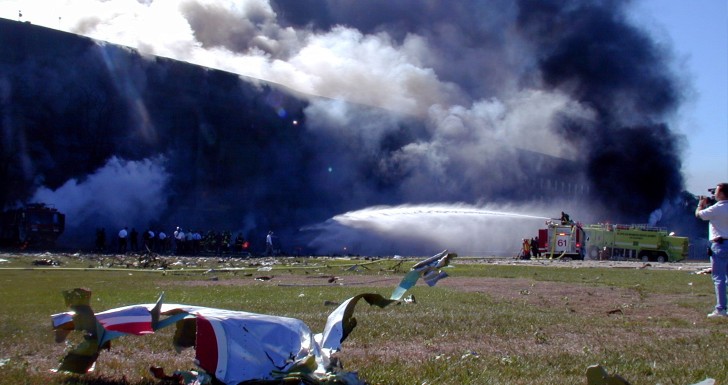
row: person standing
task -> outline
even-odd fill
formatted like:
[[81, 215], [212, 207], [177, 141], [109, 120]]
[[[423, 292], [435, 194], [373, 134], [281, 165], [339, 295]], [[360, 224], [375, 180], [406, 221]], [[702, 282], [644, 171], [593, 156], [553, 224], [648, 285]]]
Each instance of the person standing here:
[[162, 254], [166, 252], [167, 248], [166, 246], [167, 240], [167, 236], [164, 232], [164, 231], [160, 230], [158, 234], [158, 252]]
[[127, 227], [124, 227], [119, 231], [118, 235], [119, 247], [118, 252], [121, 254], [126, 254], [127, 241], [128, 233]]
[[138, 234], [137, 230], [133, 227], [129, 235], [130, 249], [133, 253], [138, 251]]
[[269, 231], [266, 237], [266, 255], [271, 255], [274, 253], [273, 244], [273, 232]]
[[530, 246], [531, 254], [533, 258], [540, 258], [540, 253], [538, 241], [538, 237], [534, 238], [532, 238], [530, 242]]
[[235, 254], [242, 253], [243, 251], [244, 239], [241, 232], [238, 232], [234, 242], [234, 252]]
[[529, 239], [524, 238], [523, 240], [522, 238], [522, 248], [521, 259], [528, 260], [532, 259], [531, 258], [530, 242]]
[[708, 191], [714, 194], [716, 202], [710, 205], [709, 198], [701, 196], [695, 212], [695, 216], [700, 219], [709, 221], [708, 232], [710, 243], [709, 253], [711, 262], [712, 274], [715, 289], [716, 303], [714, 311], [707, 315], [710, 317], [724, 317], [728, 316], [727, 310], [726, 289], [726, 282], [728, 275], [728, 183], [719, 183], [715, 189], [709, 189]]
[[186, 235], [182, 229], [178, 227], [178, 231], [175, 232], [176, 241], [177, 247], [177, 253], [178, 255], [182, 255], [186, 253], [187, 252], [186, 247]]
[[96, 252], [98, 253], [102, 253], [105, 251], [106, 237], [106, 233], [104, 228], [102, 227], [101, 227], [97, 229], [96, 236]]

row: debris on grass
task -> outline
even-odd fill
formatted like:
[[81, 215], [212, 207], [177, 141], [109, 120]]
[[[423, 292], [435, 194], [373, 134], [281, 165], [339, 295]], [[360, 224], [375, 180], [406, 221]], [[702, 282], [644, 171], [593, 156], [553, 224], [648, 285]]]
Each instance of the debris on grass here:
[[37, 259], [32, 262], [33, 266], [59, 266], [61, 265], [60, 261], [48, 258], [45, 258], [41, 259]]
[[421, 278], [426, 282], [428, 286], [434, 286], [439, 280], [449, 276], [446, 272], [438, 269], [448, 266], [451, 259], [457, 256], [457, 254], [449, 253], [446, 249], [444, 251], [418, 263], [413, 266], [410, 272], [407, 273], [390, 297], [390, 299], [398, 300], [403, 296], [406, 291], [415, 285], [417, 281]]
[[693, 274], [704, 275], [708, 275], [712, 274], [712, 267], [710, 267], [698, 271]]
[[189, 305], [164, 303], [164, 294], [153, 304], [132, 305], [94, 313], [90, 306], [91, 290], [79, 288], [63, 292], [66, 305], [72, 311], [51, 315], [57, 343], [64, 342], [72, 331], [81, 331], [84, 339], [63, 357], [56, 371], [81, 374], [92, 371], [101, 351], [110, 349], [112, 340], [123, 336], [153, 334], [156, 330], [175, 325], [173, 344], [176, 351], [191, 347], [195, 347], [195, 363], [202, 371], [175, 372], [167, 376], [160, 367], [151, 367], [150, 371], [155, 377], [180, 383], [214, 383], [218, 381], [224, 384], [282, 384], [286, 383], [364, 385], [355, 372], [346, 372], [332, 355], [341, 350], [341, 345], [357, 324], [353, 315], [356, 304], [362, 299], [368, 303], [382, 308], [394, 303], [399, 303], [403, 294], [421, 278], [431, 287], [448, 274], [436, 270], [447, 265], [456, 254], [445, 251], [414, 265], [388, 299], [378, 294], [366, 293], [356, 295], [343, 302], [329, 315], [323, 333], [314, 334], [303, 321], [292, 318]]
[[[587, 381], [587, 385], [630, 385], [630, 383], [620, 375], [614, 374], [610, 375], [601, 365], [593, 365], [588, 367], [586, 371]], [[692, 385], [715, 385], [715, 380], [711, 378], [708, 378]]]
[[600, 365], [593, 365], [588, 367], [586, 371], [587, 381], [587, 385], [630, 385], [630, 383], [622, 377], [616, 374], [611, 375]]

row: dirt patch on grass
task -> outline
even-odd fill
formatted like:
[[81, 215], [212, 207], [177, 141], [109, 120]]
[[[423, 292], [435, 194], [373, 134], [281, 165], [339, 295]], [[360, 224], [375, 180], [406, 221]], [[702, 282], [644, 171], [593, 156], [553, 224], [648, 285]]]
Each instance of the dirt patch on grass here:
[[[550, 308], [561, 307], [571, 312], [582, 312], [592, 314], [619, 315], [640, 315], [644, 309], [649, 309], [648, 314], [655, 317], [675, 315], [675, 309], [666, 305], [681, 301], [675, 294], [664, 296], [657, 294], [651, 294], [648, 301], [638, 288], [619, 288], [586, 284], [574, 284], [557, 282], [541, 281], [534, 279], [508, 278], [460, 277], [452, 276], [439, 282], [438, 287], [448, 288], [457, 291], [485, 294], [497, 301], [519, 301], [537, 308]], [[169, 284], [191, 286], [221, 286], [272, 285], [284, 287], [331, 287], [352, 286], [393, 288], [401, 281], [402, 275], [360, 276], [313, 275], [281, 274], [263, 274], [257, 273], [244, 277], [220, 279], [214, 276]], [[421, 281], [418, 285], [424, 285]]]

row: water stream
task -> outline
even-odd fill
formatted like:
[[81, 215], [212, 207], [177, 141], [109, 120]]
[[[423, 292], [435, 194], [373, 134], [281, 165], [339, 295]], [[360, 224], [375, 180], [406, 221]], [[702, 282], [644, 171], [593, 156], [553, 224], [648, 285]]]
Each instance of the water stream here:
[[537, 236], [537, 231], [550, 218], [528, 207], [506, 207], [478, 206], [463, 204], [428, 204], [424, 205], [376, 206], [337, 215], [326, 221], [303, 229], [319, 232], [310, 245], [325, 254], [386, 255], [428, 255], [446, 249], [464, 256], [513, 256], [519, 251], [522, 239]]

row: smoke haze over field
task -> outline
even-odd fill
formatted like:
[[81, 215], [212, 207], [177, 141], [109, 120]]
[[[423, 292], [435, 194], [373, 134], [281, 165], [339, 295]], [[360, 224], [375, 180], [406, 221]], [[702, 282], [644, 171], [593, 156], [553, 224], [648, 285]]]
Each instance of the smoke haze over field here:
[[[355, 239], [356, 226], [341, 219], [372, 206], [430, 207], [433, 202], [493, 211], [518, 206], [573, 211], [571, 217], [646, 222], [652, 212], [677, 198], [683, 187], [680, 161], [684, 140], [670, 129], [670, 121], [681, 101], [679, 78], [667, 70], [671, 54], [625, 17], [630, 1], [440, 1], [210, 0], [98, 1], [80, 0], [60, 2], [51, 21], [41, 22], [43, 1], [3, 2], [1, 12], [23, 12], [17, 18], [132, 48], [78, 40], [67, 34], [52, 37], [27, 25], [4, 21], [0, 65], [0, 122], [3, 138], [1, 177], [11, 181], [1, 195], [6, 206], [34, 198], [53, 203], [69, 215], [69, 232], [79, 238], [97, 223], [115, 228], [123, 225], [231, 229], [261, 240], [268, 229], [275, 229], [288, 246], [330, 253], [340, 249], [341, 239]], [[432, 244], [432, 248], [484, 248], [472, 243], [473, 235], [498, 224], [461, 216], [452, 221], [441, 216], [428, 223], [466, 223], [455, 234]], [[368, 240], [397, 236], [373, 223], [382, 217], [366, 217]], [[391, 253], [421, 252], [415, 242], [393, 242]], [[166, 57], [226, 71], [206, 70], [156, 57]], [[535, 234], [508, 232], [513, 241]]]

